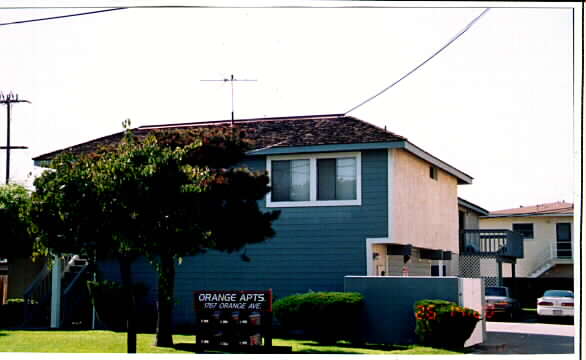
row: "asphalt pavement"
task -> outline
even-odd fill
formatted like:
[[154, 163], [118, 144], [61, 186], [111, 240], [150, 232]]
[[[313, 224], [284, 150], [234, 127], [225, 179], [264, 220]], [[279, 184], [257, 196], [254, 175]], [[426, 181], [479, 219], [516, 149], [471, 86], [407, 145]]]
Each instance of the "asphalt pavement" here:
[[574, 354], [574, 343], [575, 329], [574, 325], [545, 324], [541, 323], [486, 322], [486, 338], [483, 344], [472, 347], [472, 354]]

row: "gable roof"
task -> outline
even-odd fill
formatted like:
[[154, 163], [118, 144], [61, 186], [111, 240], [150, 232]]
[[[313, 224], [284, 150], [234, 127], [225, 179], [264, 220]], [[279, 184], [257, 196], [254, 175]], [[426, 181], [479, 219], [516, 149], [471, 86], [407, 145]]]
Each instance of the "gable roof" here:
[[572, 216], [573, 214], [574, 207], [573, 203], [567, 203], [563, 201], [561, 202], [557, 202], [542, 204], [527, 206], [521, 206], [518, 208], [507, 209], [489, 212], [491, 213], [486, 217], [509, 217], [532, 216], [562, 216], [566, 215]]
[[458, 197], [458, 205], [464, 208], [474, 212], [480, 215], [485, 216], [489, 214], [489, 211], [481, 207], [462, 198]]
[[[433, 164], [456, 177], [459, 184], [469, 184], [473, 180], [470, 176], [464, 173], [408, 142], [406, 138], [351, 116], [346, 116], [342, 114], [261, 118], [234, 120], [233, 124], [244, 132], [249, 140], [253, 140], [254, 148], [247, 154], [252, 155], [265, 155], [289, 153], [306, 153], [324, 151], [343, 151], [363, 149], [377, 149], [402, 148], [412, 153], [422, 159]], [[100, 146], [116, 144], [122, 139], [124, 132], [120, 132], [32, 158], [36, 164], [48, 161], [60, 153], [65, 151], [77, 154], [91, 152], [97, 150]], [[137, 137], [145, 137], [153, 130], [230, 127], [232, 122], [227, 120], [217, 121], [141, 126], [132, 130]]]

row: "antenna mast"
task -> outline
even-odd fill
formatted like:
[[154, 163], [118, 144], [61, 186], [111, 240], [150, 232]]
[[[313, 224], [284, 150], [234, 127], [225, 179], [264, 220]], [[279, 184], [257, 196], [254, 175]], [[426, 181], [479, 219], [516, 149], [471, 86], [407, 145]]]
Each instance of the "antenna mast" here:
[[255, 82], [258, 80], [250, 79], [236, 79], [232, 73], [229, 78], [219, 79], [201, 80], [199, 81], [218, 82], [230, 82], [231, 86], [231, 103], [232, 107], [231, 114], [231, 126], [235, 125], [234, 124], [234, 82], [238, 81], [243, 82]]

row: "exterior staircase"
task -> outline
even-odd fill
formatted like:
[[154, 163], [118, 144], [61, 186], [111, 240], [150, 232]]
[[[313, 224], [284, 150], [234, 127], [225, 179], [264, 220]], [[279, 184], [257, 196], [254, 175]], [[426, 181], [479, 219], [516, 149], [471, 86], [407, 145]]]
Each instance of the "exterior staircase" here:
[[529, 278], [537, 278], [541, 276], [554, 267], [558, 264], [569, 264], [573, 263], [572, 257], [564, 257], [558, 256], [558, 252], [554, 242], [541, 251], [536, 257], [534, 271], [529, 274]]
[[[89, 296], [87, 289], [86, 282], [89, 278], [88, 261], [76, 255], [65, 257], [63, 271], [61, 274], [61, 314], [60, 327], [65, 328], [88, 328], [91, 323], [91, 306]], [[24, 312], [24, 321], [21, 327], [49, 327], [51, 314], [51, 294], [52, 272], [47, 263], [33, 281], [24, 294], [25, 305]]]

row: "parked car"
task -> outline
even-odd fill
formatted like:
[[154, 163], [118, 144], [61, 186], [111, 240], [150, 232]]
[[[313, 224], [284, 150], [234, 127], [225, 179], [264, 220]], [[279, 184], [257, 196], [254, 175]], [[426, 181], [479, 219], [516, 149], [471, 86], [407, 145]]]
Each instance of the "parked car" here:
[[497, 317], [501, 317], [512, 320], [520, 314], [521, 307], [519, 302], [511, 296], [509, 287], [497, 286], [495, 287], [485, 287], [486, 314], [486, 318], [491, 319]]
[[538, 316], [561, 316], [574, 317], [574, 295], [572, 291], [566, 290], [548, 290], [544, 292], [543, 296], [537, 299], [537, 312]]

